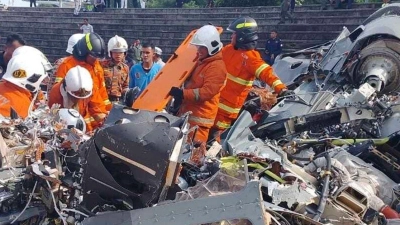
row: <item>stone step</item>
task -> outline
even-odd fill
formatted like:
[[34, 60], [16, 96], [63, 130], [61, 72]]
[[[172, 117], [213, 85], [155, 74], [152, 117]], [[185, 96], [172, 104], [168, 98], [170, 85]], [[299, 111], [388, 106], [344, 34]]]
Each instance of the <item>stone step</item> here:
[[[127, 24], [124, 26], [135, 26], [136, 24], [147, 25], [158, 24], [162, 24], [171, 26], [176, 25], [190, 25], [201, 26], [209, 22], [216, 25], [223, 25], [227, 26], [236, 18], [220, 18], [198, 19], [170, 20], [159, 18], [161, 19], [142, 19], [136, 18], [127, 20], [125, 19], [115, 19], [114, 17], [111, 24], [110, 20], [105, 18], [99, 19], [99, 18], [90, 23], [95, 27], [98, 27], [102, 25]], [[349, 23], [360, 24], [367, 18], [364, 16], [339, 16], [320, 16], [311, 18], [307, 17], [296, 17], [295, 24], [329, 24], [330, 22], [341, 23]], [[73, 19], [70, 17], [60, 17], [56, 18], [48, 17], [29, 17], [29, 23], [61, 24], [66, 25], [70, 24], [70, 27], [76, 27], [78, 23], [81, 23], [81, 20]], [[23, 22], [25, 23], [25, 18], [18, 17], [16, 16], [0, 15], [0, 20], [4, 23], [9, 23], [13, 25]], [[259, 20], [258, 25], [260, 26], [264, 24], [277, 24], [280, 20], [279, 15], [274, 17], [269, 17], [267, 21]]]
[[[327, 31], [322, 33], [318, 31], [279, 31], [280, 38], [288, 40], [310, 41], [315, 40], [332, 40], [336, 38], [340, 31]], [[125, 38], [129, 43], [135, 38], [139, 38], [145, 41], [150, 40], [154, 38], [167, 39], [177, 39], [182, 40], [186, 37], [189, 32], [174, 31], [168, 32], [138, 31], [140, 32], [135, 32], [135, 36], [131, 36], [127, 35], [123, 32], [117, 32], [118, 35]], [[36, 43], [34, 42], [39, 41], [56, 40], [62, 43], [66, 44], [71, 34], [49, 33], [46, 34], [46, 39], [43, 39], [43, 34], [36, 32], [27, 32], [21, 31], [17, 33], [19, 33], [29, 42]], [[264, 43], [269, 36], [269, 32], [259, 32], [259, 42]], [[226, 40], [230, 39], [231, 33], [225, 32], [221, 34], [221, 38]], [[0, 31], [0, 35], [4, 38], [9, 34], [3, 30], [4, 31]], [[113, 36], [102, 36], [106, 41]]]
[[[64, 43], [65, 46], [60, 46], [54, 40], [53, 42], [47, 41], [40, 41], [40, 40], [31, 45], [41, 50], [46, 56], [50, 62], [54, 62], [57, 59], [63, 57], [67, 54], [65, 51], [66, 49], [66, 43]], [[319, 44], [325, 43], [325, 41], [321, 40], [314, 42], [301, 42], [293, 40], [287, 40], [287, 45], [284, 41], [283, 52], [290, 52], [310, 47]], [[163, 58], [165, 62], [168, 59], [176, 49], [176, 48], [181, 42], [177, 44], [164, 44], [167, 42], [162, 42], [157, 45], [163, 50]], [[257, 48], [261, 51], [265, 50], [264, 49], [264, 44], [259, 44]], [[226, 40], [225, 40], [224, 44], [230, 43]]]
[[[127, 37], [134, 37], [136, 36], [135, 32], [149, 30], [156, 32], [162, 32], [176, 31], [189, 32], [192, 30], [197, 29], [203, 24], [192, 25], [182, 24], [169, 26], [164, 24], [141, 24], [137, 25], [117, 24], [112, 22], [105, 24], [99, 24], [93, 23], [94, 31], [101, 35], [110, 36], [120, 33]], [[54, 33], [65, 34], [72, 34], [80, 31], [76, 24], [61, 23], [57, 22], [47, 23], [39, 23], [30, 21], [18, 22], [2, 21], [0, 27], [3, 32], [36, 32], [44, 34]], [[351, 30], [357, 27], [360, 23], [332, 23], [328, 25], [326, 24], [290, 24], [263, 24], [259, 25], [259, 30], [263, 32], [271, 31], [271, 29], [275, 29], [279, 32], [284, 31], [318, 31], [322, 32], [331, 31], [338, 31], [342, 30], [343, 26], [347, 26]], [[218, 26], [226, 27], [226, 24], [214, 24]]]
[[[302, 48], [306, 48], [316, 44], [321, 44], [327, 41], [323, 39], [307, 40], [299, 40], [281, 39], [283, 44], [284, 48], [293, 48], [297, 49]], [[171, 39], [156, 37], [147, 36], [145, 40], [142, 40], [142, 42], [150, 42], [157, 46], [163, 48], [163, 46], [179, 46], [185, 38], [175, 38]], [[37, 46], [45, 47], [49, 47], [66, 48], [67, 44], [67, 40], [53, 39], [49, 39], [45, 40], [41, 39], [28, 39], [29, 43], [33, 43]], [[231, 43], [229, 38], [224, 38], [220, 40], [225, 44]], [[261, 48], [265, 46], [265, 41], [259, 41], [257, 46]]]
[[[193, 13], [206, 13], [210, 12], [219, 13], [234, 12], [247, 13], [256, 12], [273, 11], [280, 12], [280, 6], [260, 6], [258, 7], [242, 7], [238, 8], [230, 7], [203, 8], [153, 8], [139, 9], [135, 8], [123, 9], [105, 9], [109, 12], [118, 11], [118, 12], [127, 13], [143, 12], [152, 14], [155, 13], [167, 13], [171, 12], [178, 13], [182, 12]], [[353, 4], [353, 8], [380, 8], [382, 3], [362, 3], [360, 4]], [[36, 8], [35, 11], [54, 12], [70, 12], [72, 9], [64, 8]], [[296, 7], [296, 11], [319, 10], [321, 7], [320, 3], [315, 5], [305, 5]], [[31, 8], [27, 7], [10, 7], [9, 10], [14, 11], [24, 12], [32, 10]]]
[[[121, 19], [148, 18], [169, 19], [201, 19], [205, 20], [212, 18], [219, 18], [217, 19], [227, 18], [231, 19], [246, 15], [251, 16], [256, 19], [265, 18], [269, 18], [272, 16], [279, 16], [280, 12], [270, 11], [250, 13], [224, 12], [226, 13], [204, 13], [200, 14], [183, 12], [175, 13], [170, 12], [166, 13], [145, 13], [141, 12], [135, 13], [126, 13], [124, 14], [117, 11], [102, 13], [97, 13], [85, 12], [81, 13], [79, 17], [71, 17], [73, 10], [66, 12], [53, 11], [49, 12], [36, 11], [37, 7], [34, 11], [29, 11], [23, 12], [24, 16], [31, 17], [62, 18], [68, 17], [71, 20], [81, 22], [83, 17], [89, 19], [89, 21], [93, 21], [104, 18]], [[349, 10], [311, 10], [307, 11], [295, 11], [294, 14], [297, 17], [308, 17], [310, 18], [316, 16], [340, 16], [349, 15]], [[376, 11], [376, 9], [370, 8], [365, 8], [358, 9], [358, 8], [351, 11], [351, 16], [364, 16], [366, 17]], [[0, 12], [0, 15], [21, 17], [21, 12], [17, 11], [6, 11], [4, 12]]]

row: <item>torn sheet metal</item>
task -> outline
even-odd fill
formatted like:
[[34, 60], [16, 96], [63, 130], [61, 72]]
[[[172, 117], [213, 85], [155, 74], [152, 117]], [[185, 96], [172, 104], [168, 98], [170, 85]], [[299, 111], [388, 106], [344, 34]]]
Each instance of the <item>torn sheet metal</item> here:
[[261, 139], [255, 138], [250, 129], [248, 128], [254, 123], [249, 112], [243, 111], [229, 132], [226, 139], [222, 145], [223, 149], [227, 150], [230, 154], [235, 156], [241, 154], [250, 155], [254, 157], [259, 158], [280, 162], [282, 161], [282, 156], [283, 152], [279, 153], [275, 151], [265, 144]]
[[278, 204], [281, 202], [287, 202], [289, 209], [294, 203], [305, 204], [309, 204], [314, 202], [313, 199], [318, 196], [314, 193], [314, 189], [309, 188], [307, 185], [308, 184], [296, 182], [291, 185], [285, 186], [287, 185], [281, 185], [275, 188], [272, 193], [272, 200], [274, 204]]
[[235, 193], [177, 202], [167, 203], [150, 208], [146, 208], [130, 211], [107, 213], [88, 218], [83, 221], [81, 225], [109, 225], [113, 224], [126, 225], [171, 225], [184, 224], [190, 225], [211, 223], [225, 220], [242, 219], [246, 219], [250, 221], [252, 225], [265, 225], [268, 220], [263, 204], [259, 181], [250, 181], [243, 190]]

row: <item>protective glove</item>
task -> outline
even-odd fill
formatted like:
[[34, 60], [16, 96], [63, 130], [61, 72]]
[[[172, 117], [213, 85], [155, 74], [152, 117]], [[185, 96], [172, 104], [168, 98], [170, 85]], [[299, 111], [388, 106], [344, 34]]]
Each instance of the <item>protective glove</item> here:
[[183, 90], [179, 89], [181, 88], [176, 87], [172, 87], [169, 93], [169, 95], [173, 96], [176, 99], [183, 99]]
[[183, 98], [183, 90], [179, 89], [181, 88], [176, 87], [172, 87], [169, 93], [169, 95], [173, 96], [175, 101], [174, 102], [174, 108], [180, 108], [178, 107], [182, 104]]
[[141, 88], [135, 87], [134, 87], [125, 92], [123, 99], [123, 102], [126, 106], [131, 107], [136, 99], [139, 97], [140, 89]]
[[279, 98], [295, 98], [295, 94], [293, 90], [283, 89], [278, 95]]

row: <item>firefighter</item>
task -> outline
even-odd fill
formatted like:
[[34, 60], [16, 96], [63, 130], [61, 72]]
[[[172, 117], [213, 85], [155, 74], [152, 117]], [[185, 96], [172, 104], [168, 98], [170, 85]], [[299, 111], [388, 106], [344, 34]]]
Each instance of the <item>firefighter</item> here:
[[173, 96], [178, 106], [181, 101], [182, 104], [177, 115], [181, 115], [189, 111], [193, 111], [189, 118], [189, 122], [191, 126], [198, 125], [199, 127], [194, 138], [194, 142], [206, 142], [208, 137], [209, 131], [213, 125], [215, 117], [217, 113], [220, 94], [226, 80], [227, 72], [226, 67], [223, 61], [221, 49], [222, 49], [223, 45], [220, 40], [220, 34], [214, 26], [210, 25], [205, 25], [196, 32], [190, 44], [197, 47], [198, 60], [197, 63], [196, 68], [184, 85], [183, 90], [177, 87], [172, 87], [169, 94]]
[[[65, 59], [59, 66], [55, 74], [56, 78], [55, 82], [57, 83], [61, 81], [66, 75], [69, 70], [74, 67], [78, 65], [88, 70], [92, 77], [93, 81], [93, 95], [97, 99], [98, 95], [102, 99], [102, 103], [108, 111], [112, 108], [112, 105], [108, 98], [107, 91], [105, 86], [104, 77], [104, 72], [102, 67], [98, 59], [104, 58], [105, 54], [105, 44], [102, 38], [98, 34], [94, 33], [88, 33], [82, 38], [77, 42], [73, 48], [73, 54]], [[99, 115], [95, 118], [89, 118], [94, 123], [102, 123], [104, 117], [100, 117]], [[89, 102], [89, 110], [91, 115], [96, 115], [97, 113], [90, 105], [92, 104]], [[93, 124], [94, 127], [98, 125]], [[95, 102], [94, 105], [98, 105]]]
[[21, 35], [17, 34], [12, 34], [8, 36], [7, 36], [5, 45], [4, 46], [4, 50], [0, 55], [0, 80], [2, 76], [3, 76], [7, 69], [7, 65], [12, 56], [12, 55], [16, 48], [26, 45], [26, 42]]
[[62, 81], [55, 84], [50, 91], [48, 104], [50, 108], [55, 104], [60, 104], [61, 108], [76, 109], [85, 120], [87, 131], [91, 131], [102, 125], [100, 123], [93, 123], [92, 118], [93, 118], [97, 121], [101, 121], [105, 117], [107, 113], [105, 105], [103, 103], [100, 95], [93, 95], [94, 91], [94, 83], [91, 75], [88, 70], [80, 66], [75, 66], [68, 71], [66, 76]]
[[101, 64], [104, 70], [104, 75], [106, 87], [108, 95], [110, 101], [115, 102], [120, 102], [121, 98], [129, 88], [129, 67], [124, 63], [127, 50], [128, 50], [128, 45], [125, 39], [116, 35], [109, 40], [108, 45], [108, 54], [110, 58], [101, 62]]
[[[59, 59], [57, 59], [54, 63], [54, 71], [58, 71], [57, 70], [59, 66], [68, 56], [72, 55], [74, 45], [82, 38], [86, 35], [83, 34], [81, 33], [78, 33], [71, 35], [67, 43], [67, 47], [66, 51], [68, 55]], [[48, 88], [48, 91], [52, 89], [50, 88], [54, 85], [55, 81], [55, 75], [54, 73], [50, 80]]]
[[292, 94], [274, 73], [272, 67], [265, 63], [256, 49], [258, 37], [257, 33], [258, 27], [256, 22], [252, 17], [245, 16], [237, 19], [228, 26], [228, 31], [233, 32], [231, 39], [231, 43], [223, 48], [222, 52], [224, 61], [228, 72], [226, 85], [221, 92], [219, 107], [212, 133], [215, 134], [214, 132], [220, 133], [224, 130], [229, 128], [231, 124], [238, 116], [238, 114], [252, 86], [253, 81], [257, 78], [269, 85], [276, 93], [280, 97]]
[[20, 54], [12, 57], [8, 63], [8, 66], [6, 71], [0, 82], [0, 114], [5, 117], [10, 117], [11, 108], [15, 111], [19, 117], [26, 118], [33, 107], [34, 102], [33, 101], [35, 93], [37, 93], [40, 88], [40, 83], [48, 76], [42, 64], [41, 59], [34, 54], [28, 52], [25, 54]]
[[46, 75], [45, 79], [41, 82], [40, 88], [37, 92], [33, 93], [34, 96], [35, 106], [40, 104], [42, 102], [43, 104], [46, 100], [46, 97], [43, 91], [48, 83], [49, 79], [49, 74], [53, 71], [53, 67], [44, 54], [39, 50], [33, 47], [24, 45], [26, 46], [21, 46], [15, 49], [12, 55], [12, 57], [19, 55], [29, 54], [33, 56], [38, 58], [41, 62], [41, 64], [44, 68]]

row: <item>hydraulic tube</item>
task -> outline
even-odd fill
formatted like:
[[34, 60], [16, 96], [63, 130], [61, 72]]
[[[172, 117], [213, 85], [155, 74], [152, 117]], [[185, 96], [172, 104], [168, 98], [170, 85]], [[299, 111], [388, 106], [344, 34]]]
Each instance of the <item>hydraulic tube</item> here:
[[321, 195], [319, 200], [319, 204], [318, 206], [316, 215], [312, 219], [318, 222], [320, 219], [322, 214], [323, 214], [328, 196], [329, 192], [330, 175], [331, 167], [331, 158], [328, 152], [326, 152], [324, 156], [325, 156], [326, 162], [327, 162], [326, 167], [325, 173], [323, 175], [323, 185]]

